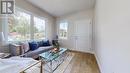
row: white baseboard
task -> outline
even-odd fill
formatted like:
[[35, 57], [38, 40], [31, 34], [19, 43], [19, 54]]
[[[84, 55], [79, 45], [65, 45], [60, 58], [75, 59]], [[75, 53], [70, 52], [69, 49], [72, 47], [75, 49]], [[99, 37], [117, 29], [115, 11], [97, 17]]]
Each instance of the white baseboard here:
[[103, 73], [101, 65], [98, 57], [95, 51], [94, 54], [94, 55], [98, 64], [98, 65], [100, 72], [101, 73]]
[[87, 53], [94, 54], [94, 52], [92, 51], [84, 51], [76, 50], [72, 50], [75, 51], [82, 52], [83, 53]]
[[95, 54], [93, 50], [89, 50], [83, 51], [74, 49], [70, 49], [72, 50], [81, 52], [86, 53]]

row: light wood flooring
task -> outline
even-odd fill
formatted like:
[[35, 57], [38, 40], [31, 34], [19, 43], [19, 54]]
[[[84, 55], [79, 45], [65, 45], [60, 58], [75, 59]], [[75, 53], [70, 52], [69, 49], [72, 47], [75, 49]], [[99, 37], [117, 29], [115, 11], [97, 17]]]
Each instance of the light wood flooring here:
[[64, 71], [64, 73], [100, 73], [96, 60], [93, 54], [86, 53], [76, 52], [72, 52], [70, 53], [75, 53], [75, 55], [68, 66], [67, 67]]

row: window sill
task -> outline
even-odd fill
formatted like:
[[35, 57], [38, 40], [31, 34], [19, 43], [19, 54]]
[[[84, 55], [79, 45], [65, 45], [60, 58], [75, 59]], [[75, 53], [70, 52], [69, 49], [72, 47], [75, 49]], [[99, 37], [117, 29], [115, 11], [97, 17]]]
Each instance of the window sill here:
[[67, 38], [58, 38], [61, 40], [67, 40]]

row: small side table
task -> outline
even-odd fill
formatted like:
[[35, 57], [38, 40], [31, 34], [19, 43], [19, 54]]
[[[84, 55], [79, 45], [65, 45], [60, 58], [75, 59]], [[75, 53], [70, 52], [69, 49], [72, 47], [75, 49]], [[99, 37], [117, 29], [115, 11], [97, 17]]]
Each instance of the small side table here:
[[11, 54], [9, 53], [0, 53], [0, 58], [3, 58], [1, 59], [6, 58], [7, 58], [11, 56]]

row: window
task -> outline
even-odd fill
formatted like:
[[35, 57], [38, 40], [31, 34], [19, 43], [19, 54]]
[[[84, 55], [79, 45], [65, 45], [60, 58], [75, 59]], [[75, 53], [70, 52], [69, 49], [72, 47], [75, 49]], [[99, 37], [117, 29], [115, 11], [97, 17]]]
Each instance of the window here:
[[30, 40], [30, 17], [32, 16], [24, 12], [17, 10], [16, 10], [14, 15], [10, 16], [8, 20], [8, 41], [19, 41]]
[[63, 39], [67, 39], [67, 36], [68, 24], [67, 22], [62, 22], [61, 24], [60, 22], [59, 29], [59, 38]]
[[44, 39], [45, 37], [45, 20], [42, 19], [37, 17], [34, 17], [34, 39], [39, 40], [40, 39]]
[[[24, 10], [17, 8], [16, 7], [15, 13], [16, 14], [14, 14], [10, 16], [9, 15], [8, 22], [8, 41], [17, 41], [15, 42], [19, 41], [23, 41], [32, 40], [34, 39], [35, 40], [44, 39], [45, 37], [45, 20], [35, 16], [31, 13], [32, 14], [28, 14], [28, 12]], [[31, 22], [33, 23], [30, 23]]]

